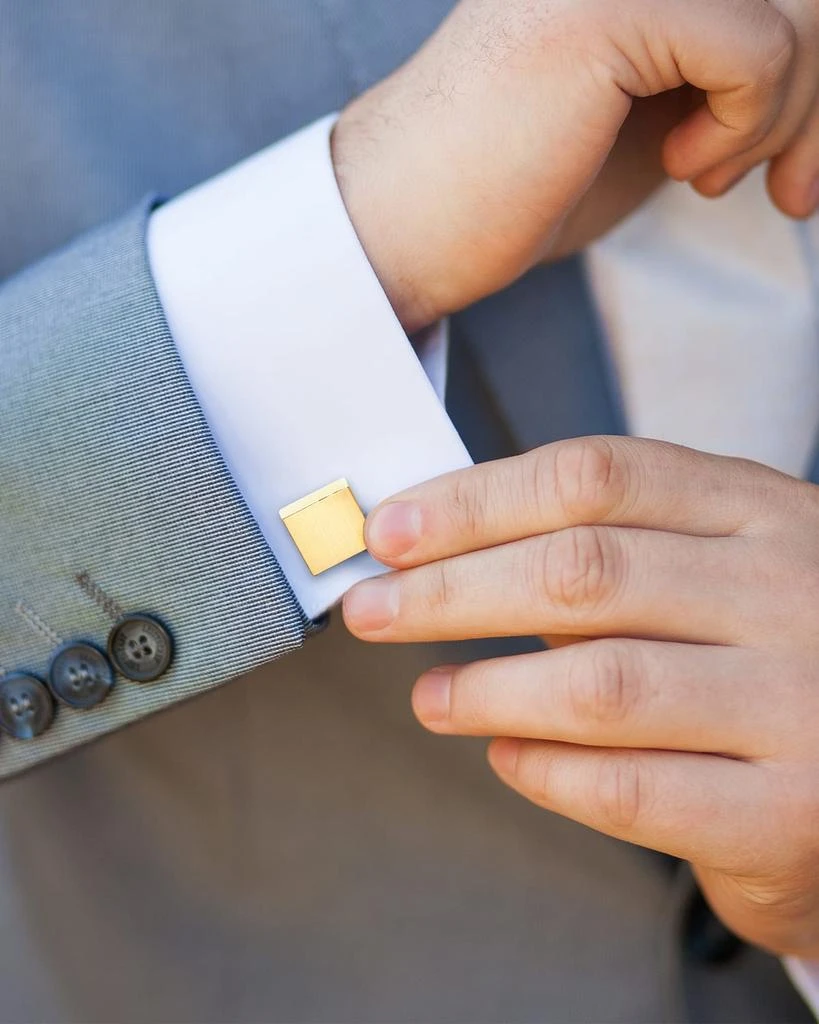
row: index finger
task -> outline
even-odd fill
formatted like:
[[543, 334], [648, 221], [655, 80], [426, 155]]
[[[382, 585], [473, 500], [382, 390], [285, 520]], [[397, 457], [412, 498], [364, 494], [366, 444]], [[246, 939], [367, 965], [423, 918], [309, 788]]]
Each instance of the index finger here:
[[602, 524], [655, 529], [707, 537], [728, 536], [742, 532], [763, 512], [777, 483], [791, 479], [769, 468], [742, 460], [706, 454], [663, 442], [631, 438], [598, 436], [557, 442], [518, 456], [456, 471], [406, 490], [376, 507], [366, 521], [365, 538], [370, 552], [383, 563], [402, 568], [574, 526]]

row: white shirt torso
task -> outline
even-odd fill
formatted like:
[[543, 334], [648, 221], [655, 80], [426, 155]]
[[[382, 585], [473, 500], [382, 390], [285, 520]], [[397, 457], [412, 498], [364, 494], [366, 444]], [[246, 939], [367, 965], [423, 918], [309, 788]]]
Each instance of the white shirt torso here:
[[668, 184], [636, 214], [589, 251], [586, 265], [615, 363], [630, 432], [717, 453], [751, 458], [800, 477], [808, 471], [819, 428], [819, 336], [812, 276], [815, 224], [797, 224], [776, 211], [766, 194], [762, 168], [719, 202], [703, 199], [686, 185]]

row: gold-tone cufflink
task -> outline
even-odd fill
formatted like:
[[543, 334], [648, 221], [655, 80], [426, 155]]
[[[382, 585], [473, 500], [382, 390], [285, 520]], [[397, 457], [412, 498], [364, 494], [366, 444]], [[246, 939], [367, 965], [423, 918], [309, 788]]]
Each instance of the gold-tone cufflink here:
[[312, 574], [317, 575], [365, 550], [364, 533], [365, 517], [346, 480], [342, 478], [280, 509], [280, 516]]

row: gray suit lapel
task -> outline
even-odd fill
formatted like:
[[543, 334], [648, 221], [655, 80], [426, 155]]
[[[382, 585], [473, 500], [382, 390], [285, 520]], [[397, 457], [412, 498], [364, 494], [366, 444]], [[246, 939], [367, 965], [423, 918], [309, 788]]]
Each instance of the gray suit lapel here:
[[593, 434], [621, 434], [626, 432], [625, 418], [605, 342], [580, 258], [573, 258], [554, 265], [539, 267], [504, 292], [485, 300], [453, 318], [453, 348], [465, 343], [470, 349], [518, 447], [529, 448], [563, 438]]

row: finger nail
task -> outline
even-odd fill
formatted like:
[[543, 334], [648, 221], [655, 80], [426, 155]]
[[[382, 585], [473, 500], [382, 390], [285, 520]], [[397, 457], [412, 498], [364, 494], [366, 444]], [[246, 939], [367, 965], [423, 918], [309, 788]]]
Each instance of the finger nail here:
[[345, 622], [357, 631], [368, 632], [384, 629], [394, 621], [398, 612], [398, 582], [392, 577], [388, 576], [363, 581], [348, 591], [344, 598], [343, 606]]
[[368, 519], [366, 532], [368, 546], [373, 554], [387, 558], [396, 557], [407, 553], [416, 545], [421, 535], [421, 507], [414, 502], [394, 501], [378, 507]]
[[491, 762], [493, 767], [498, 774], [508, 776], [515, 776], [517, 764], [521, 748], [521, 742], [515, 738], [502, 737], [494, 740], [491, 747]]
[[426, 723], [434, 723], [443, 721], [448, 719], [450, 714], [450, 703], [451, 685], [453, 673], [451, 668], [442, 667], [431, 670], [424, 674], [417, 682], [413, 692], [413, 704], [416, 714], [420, 720]]

